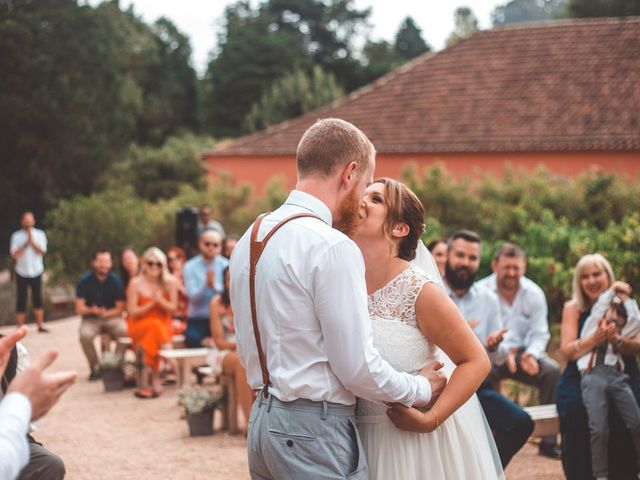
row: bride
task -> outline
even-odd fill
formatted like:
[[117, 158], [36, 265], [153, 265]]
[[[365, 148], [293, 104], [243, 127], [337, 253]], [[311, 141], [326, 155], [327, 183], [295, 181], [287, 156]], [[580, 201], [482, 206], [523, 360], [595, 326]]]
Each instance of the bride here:
[[432, 360], [442, 361], [449, 381], [443, 392], [426, 413], [397, 404], [387, 405], [360, 399], [357, 408], [357, 423], [369, 467], [369, 478], [382, 480], [397, 479], [495, 479], [504, 477], [495, 445], [475, 393], [489, 371], [490, 365], [485, 351], [455, 306], [440, 287], [439, 278], [431, 276], [413, 262], [417, 248], [426, 249], [419, 239], [424, 229], [424, 210], [419, 200], [406, 186], [395, 180], [383, 178], [377, 180], [367, 188], [361, 208], [362, 222], [354, 239], [362, 251], [365, 260], [369, 312], [373, 323], [374, 343], [384, 358], [397, 370], [415, 373]]

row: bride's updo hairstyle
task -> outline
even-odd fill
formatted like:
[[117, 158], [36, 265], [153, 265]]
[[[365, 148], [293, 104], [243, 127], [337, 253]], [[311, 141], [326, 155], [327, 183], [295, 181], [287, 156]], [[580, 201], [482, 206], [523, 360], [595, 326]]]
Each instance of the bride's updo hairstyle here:
[[403, 223], [409, 227], [409, 233], [401, 239], [398, 248], [398, 257], [407, 261], [413, 260], [416, 255], [416, 250], [418, 242], [424, 231], [424, 209], [422, 204], [415, 194], [401, 182], [387, 177], [376, 179], [373, 183], [380, 183], [384, 185], [384, 194], [388, 210], [386, 219], [383, 226], [383, 230], [387, 237], [391, 239], [391, 233], [396, 224]]

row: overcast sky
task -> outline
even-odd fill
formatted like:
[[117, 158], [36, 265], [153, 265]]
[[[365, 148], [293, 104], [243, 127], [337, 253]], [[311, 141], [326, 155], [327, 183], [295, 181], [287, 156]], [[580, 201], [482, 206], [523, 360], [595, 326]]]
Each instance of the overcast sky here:
[[[371, 36], [373, 40], [392, 40], [402, 20], [407, 16], [412, 16], [422, 31], [423, 38], [436, 50], [441, 49], [448, 35], [453, 29], [454, 10], [460, 6], [469, 6], [479, 20], [480, 29], [491, 28], [490, 15], [494, 7], [507, 1], [489, 0], [446, 1], [442, 0], [354, 0], [357, 8], [373, 7], [369, 20], [372, 27]], [[161, 16], [166, 16], [184, 33], [190, 37], [194, 54], [193, 61], [199, 73], [204, 71], [210, 53], [215, 46], [217, 34], [220, 30], [225, 6], [235, 2], [224, 0], [120, 0], [121, 8], [126, 9], [133, 3], [135, 13], [143, 17], [146, 22], [151, 23]], [[93, 0], [91, 4], [99, 3], [99, 0]], [[257, 1], [253, 0], [252, 4], [257, 5]]]

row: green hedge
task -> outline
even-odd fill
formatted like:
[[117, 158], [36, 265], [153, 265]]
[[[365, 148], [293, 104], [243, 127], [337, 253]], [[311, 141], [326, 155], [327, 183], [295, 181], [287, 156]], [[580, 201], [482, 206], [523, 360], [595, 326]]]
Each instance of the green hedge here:
[[[542, 169], [532, 173], [509, 170], [502, 180], [490, 177], [474, 181], [453, 179], [441, 165], [419, 173], [414, 166], [407, 168], [402, 177], [424, 203], [427, 217], [425, 240], [446, 236], [461, 228], [476, 230], [483, 239], [481, 275], [490, 274], [490, 263], [497, 246], [504, 241], [512, 241], [522, 246], [528, 254], [528, 275], [542, 287], [548, 298], [551, 320], [558, 321], [563, 303], [570, 295], [573, 267], [581, 255], [598, 251], [609, 259], [617, 276], [640, 289], [640, 183], [601, 171], [589, 171], [573, 179], [555, 176]], [[87, 197], [79, 196], [61, 202], [50, 214], [50, 244], [49, 267], [58, 279], [74, 280], [88, 265], [94, 246], [101, 245], [116, 253], [123, 245], [132, 244], [141, 250], [153, 244], [165, 249], [173, 244], [175, 213], [180, 207], [211, 203], [214, 207], [214, 216], [221, 221], [229, 233], [241, 234], [259, 212], [274, 210], [287, 196], [281, 178], [273, 178], [264, 197], [256, 197], [250, 185], [235, 182], [230, 176], [224, 176], [207, 191], [184, 185], [176, 197], [153, 203], [136, 196], [131, 188], [111, 188]]]

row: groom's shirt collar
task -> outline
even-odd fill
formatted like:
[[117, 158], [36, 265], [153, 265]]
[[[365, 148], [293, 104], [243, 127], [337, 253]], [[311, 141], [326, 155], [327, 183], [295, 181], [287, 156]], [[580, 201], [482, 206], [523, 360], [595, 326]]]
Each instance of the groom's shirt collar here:
[[317, 198], [305, 192], [297, 190], [292, 190], [285, 202], [285, 205], [297, 206], [317, 215], [326, 223], [330, 226], [332, 225], [332, 214], [326, 204]]

